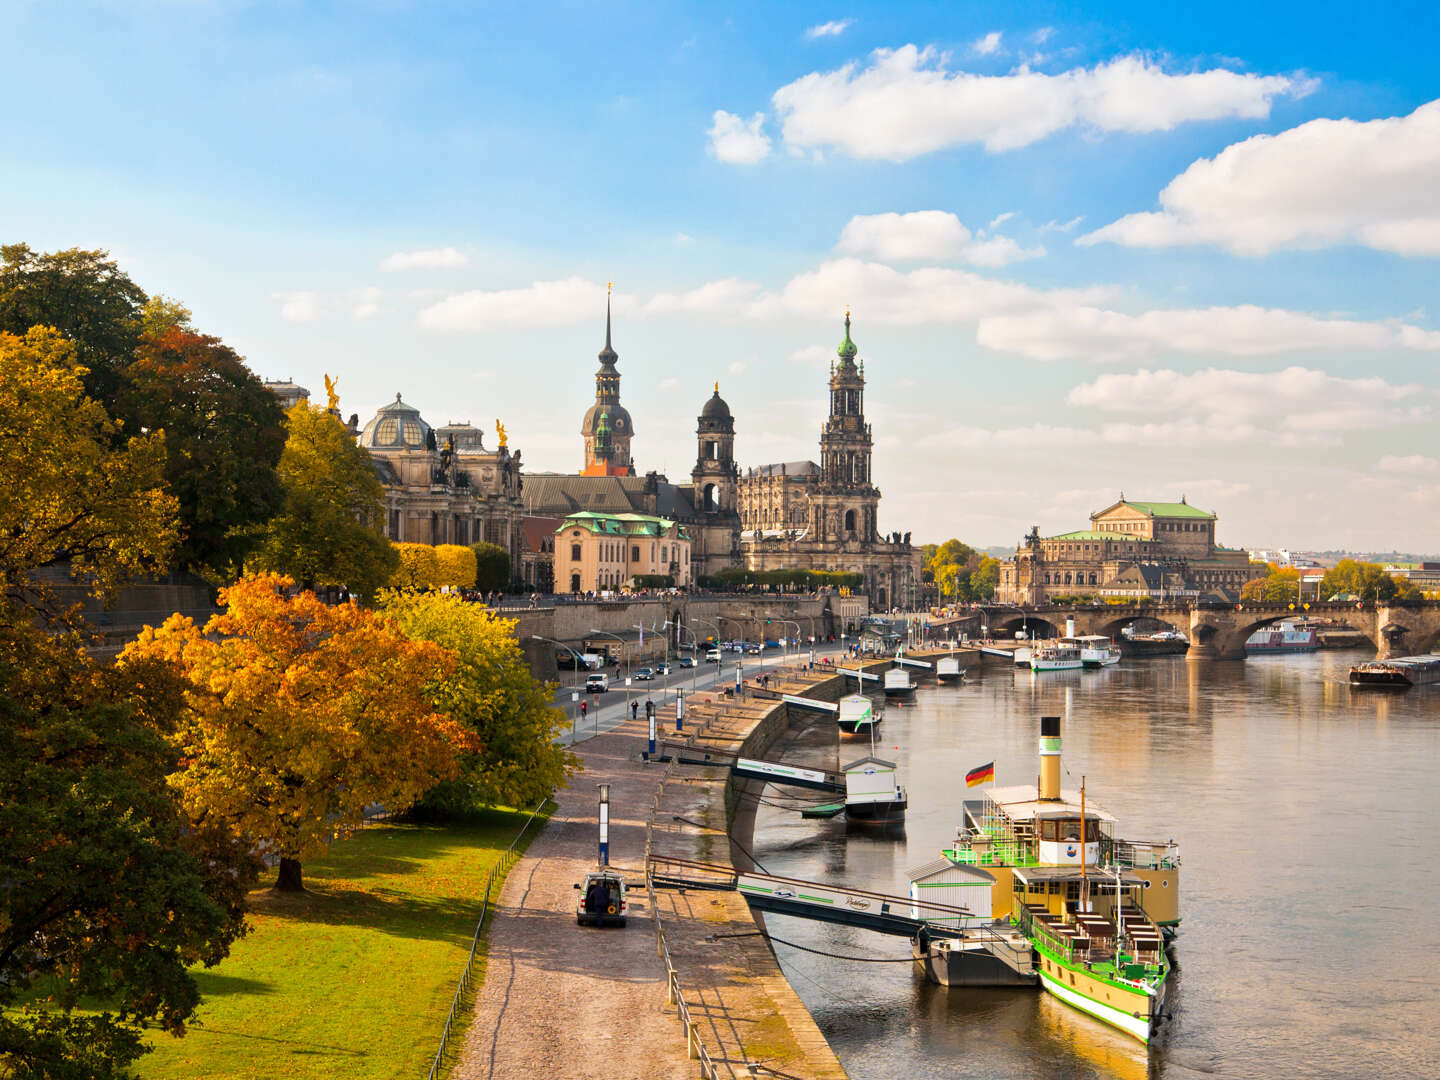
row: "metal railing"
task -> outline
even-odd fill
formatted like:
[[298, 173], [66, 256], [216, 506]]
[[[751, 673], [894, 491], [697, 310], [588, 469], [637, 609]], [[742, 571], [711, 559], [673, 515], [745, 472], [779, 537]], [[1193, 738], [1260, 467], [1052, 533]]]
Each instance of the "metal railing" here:
[[429, 1071], [427, 1080], [439, 1080], [443, 1073], [443, 1061], [457, 1017], [464, 1005], [466, 997], [476, 984], [474, 974], [476, 954], [492, 905], [492, 893], [519, 856], [519, 845], [550, 799], [547, 795], [534, 809], [519, 832], [489, 871], [486, 879], [480, 916], [475, 929], [466, 962], [453, 997], [437, 1050]]
[[[699, 1062], [699, 1075], [706, 1080], [720, 1080], [721, 1075], [715, 1061], [700, 1034], [698, 1023], [693, 1019], [689, 1002], [685, 999], [669, 949], [656, 900], [652, 867], [653, 835], [656, 817], [667, 780], [671, 777], [677, 762], [677, 757], [671, 757], [657, 785], [646, 827], [644, 855], [646, 893], [655, 929], [657, 955], [665, 963], [667, 988], [666, 1005], [674, 1009], [684, 1028], [688, 1057]], [[700, 722], [700, 727], [708, 726], [708, 719]]]

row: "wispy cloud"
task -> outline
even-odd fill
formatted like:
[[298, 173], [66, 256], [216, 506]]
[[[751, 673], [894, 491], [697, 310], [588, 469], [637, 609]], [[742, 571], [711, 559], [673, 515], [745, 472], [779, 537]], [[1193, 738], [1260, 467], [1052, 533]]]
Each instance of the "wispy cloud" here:
[[379, 269], [385, 272], [393, 272], [423, 269], [449, 269], [467, 266], [470, 261], [466, 255], [453, 247], [435, 248], [392, 253], [380, 262]]
[[1001, 31], [992, 31], [973, 42], [970, 50], [977, 55], [986, 56], [996, 54], [1000, 49], [1002, 35]]
[[809, 27], [804, 33], [805, 39], [814, 40], [825, 37], [837, 37], [844, 33], [855, 22], [851, 17], [842, 19], [830, 21]]
[[319, 293], [312, 291], [273, 292], [271, 298], [281, 302], [280, 317], [286, 321], [296, 323], [308, 323], [316, 320], [322, 316], [322, 307]]
[[[848, 254], [871, 255], [885, 262], [910, 261], [962, 261], [981, 266], [998, 267], [1017, 261], [1045, 255], [1042, 247], [1026, 249], [1010, 237], [974, 235], [952, 212], [933, 210], [855, 216], [845, 226], [837, 247]], [[991, 224], [1002, 222], [1012, 215], [1004, 213]]]

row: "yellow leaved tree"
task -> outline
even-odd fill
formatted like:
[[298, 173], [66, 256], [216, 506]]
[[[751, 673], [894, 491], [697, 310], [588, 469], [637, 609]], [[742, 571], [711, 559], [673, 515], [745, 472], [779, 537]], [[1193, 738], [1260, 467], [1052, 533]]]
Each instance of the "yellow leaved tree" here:
[[477, 566], [476, 553], [471, 547], [449, 544], [436, 546], [437, 575], [433, 585], [467, 589], [475, 588]]
[[439, 570], [439, 563], [435, 547], [427, 544], [408, 542], [396, 542], [391, 544], [399, 560], [399, 565], [392, 575], [391, 584], [396, 587], [412, 589], [428, 589], [436, 583]]
[[221, 819], [281, 856], [276, 889], [302, 889], [301, 862], [360, 824], [367, 805], [403, 811], [436, 783], [457, 776], [460, 756], [474, 744], [474, 734], [435, 707], [428, 688], [454, 671], [455, 653], [431, 642], [410, 640], [393, 619], [351, 604], [326, 605], [309, 592], [295, 592], [290, 578], [271, 574], [248, 577], [219, 593], [225, 612], [211, 618], [202, 630], [186, 617], [174, 615], [158, 629], [148, 628], [122, 654], [120, 663], [154, 657], [177, 664], [186, 678], [185, 705], [177, 735], [184, 767], [171, 779], [194, 820]]

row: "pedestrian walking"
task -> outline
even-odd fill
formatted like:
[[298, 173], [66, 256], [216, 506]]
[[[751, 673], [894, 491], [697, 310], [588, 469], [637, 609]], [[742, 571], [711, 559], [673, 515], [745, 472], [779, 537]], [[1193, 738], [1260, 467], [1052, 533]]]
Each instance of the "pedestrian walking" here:
[[580, 705], [580, 712], [582, 720], [587, 716], [588, 708], [588, 701], [582, 701]]
[[654, 717], [655, 711], [655, 706], [653, 700], [647, 697], [645, 704], [645, 708], [647, 716], [647, 720]]
[[[638, 718], [639, 700], [631, 701], [632, 721]], [[649, 716], [649, 712], [647, 710], [647, 720]]]

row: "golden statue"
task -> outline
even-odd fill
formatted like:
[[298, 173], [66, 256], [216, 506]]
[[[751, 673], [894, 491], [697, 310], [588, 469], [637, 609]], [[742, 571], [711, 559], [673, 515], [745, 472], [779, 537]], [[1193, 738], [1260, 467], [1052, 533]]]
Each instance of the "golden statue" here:
[[506, 428], [497, 417], [496, 424], [496, 429], [500, 448], [505, 449], [508, 444], [508, 438]]
[[331, 411], [338, 411], [338, 404], [339, 400], [337, 391], [338, 383], [338, 379], [334, 379], [326, 373], [323, 377], [328, 398], [327, 409]]
[[716, 380], [714, 386], [714, 391], [717, 396], [718, 394], [718, 380]]

